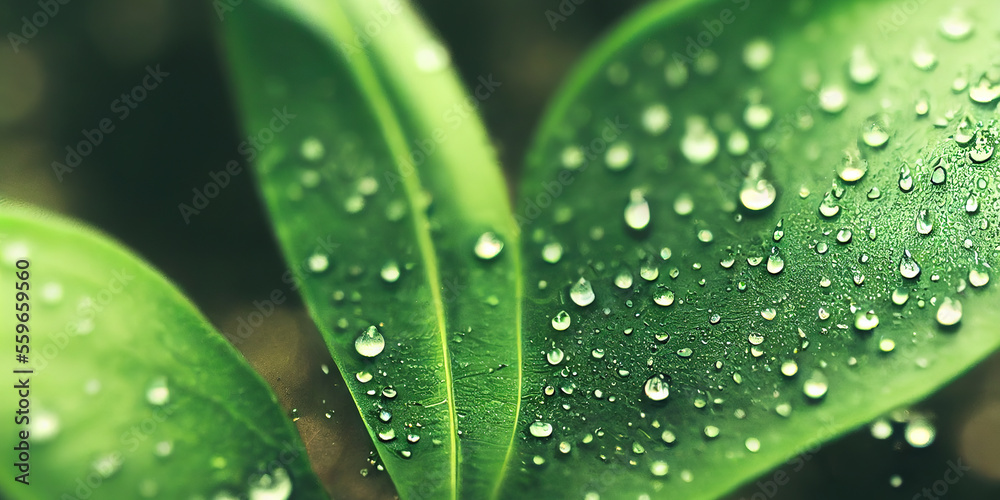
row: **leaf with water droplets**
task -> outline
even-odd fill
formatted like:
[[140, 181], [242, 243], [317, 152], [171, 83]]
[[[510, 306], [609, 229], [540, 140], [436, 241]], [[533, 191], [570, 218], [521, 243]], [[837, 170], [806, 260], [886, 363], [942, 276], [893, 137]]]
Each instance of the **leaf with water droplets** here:
[[[550, 108], [530, 152], [516, 213], [524, 213], [561, 186], [556, 204], [526, 222], [535, 236], [524, 248], [527, 282], [545, 281], [548, 286], [527, 289], [524, 400], [517, 458], [520, 469], [505, 491], [510, 499], [525, 491], [552, 498], [713, 498], [780, 464], [797, 453], [927, 395], [998, 347], [995, 285], [988, 279], [998, 257], [997, 106], [1000, 73], [983, 54], [997, 49], [998, 19], [987, 1], [956, 12], [946, 3], [925, 2], [901, 27], [880, 25], [893, 17], [894, 2], [802, 2], [783, 0], [776, 2], [663, 2], [637, 13], [585, 59]], [[538, 258], [543, 244], [559, 240], [565, 253], [555, 263]], [[906, 440], [924, 447], [934, 438], [926, 426], [914, 425]], [[548, 326], [562, 310], [573, 317], [570, 327], [558, 331]], [[569, 394], [542, 389], [570, 382], [579, 390]], [[528, 432], [532, 421], [545, 422], [544, 438]], [[544, 353], [558, 347], [562, 362], [552, 366]], [[560, 160], [573, 150], [573, 165]]]
[[[297, 431], [266, 383], [180, 292], [157, 271], [103, 235], [51, 216], [8, 207], [0, 210], [0, 278], [13, 289], [14, 269], [24, 268], [30, 307], [26, 334], [30, 339], [29, 362], [15, 368], [33, 370], [10, 380], [23, 382], [30, 408], [25, 409], [23, 422], [15, 422], [13, 414], [0, 425], [0, 444], [6, 451], [29, 445], [30, 469], [4, 475], [0, 482], [0, 494], [7, 498], [35, 500], [89, 496], [104, 498], [223, 498], [315, 498], [327, 496], [313, 473]], [[18, 409], [20, 397], [14, 389], [2, 393], [4, 408]], [[1, 302], [5, 309], [14, 309], [10, 293]], [[15, 475], [23, 473], [30, 485], [15, 483]], [[13, 322], [3, 321], [6, 331], [15, 331]], [[30, 432], [23, 445], [17, 433]]]
[[[290, 270], [284, 278], [298, 287], [354, 397], [378, 451], [402, 498], [488, 498], [499, 483], [514, 436], [520, 397], [520, 247], [502, 176], [474, 107], [502, 84], [485, 75], [476, 90], [462, 91], [446, 50], [424, 26], [408, 2], [264, 0], [246, 3], [228, 14], [223, 25], [238, 99], [249, 133], [280, 125], [255, 159], [256, 177]], [[545, 326], [552, 331], [569, 329], [576, 312], [568, 303], [565, 313], [550, 312]], [[626, 145], [607, 149], [609, 168], [627, 168], [631, 153]], [[562, 247], [551, 241], [531, 257], [559, 265]], [[547, 367], [564, 363], [561, 352], [549, 345]], [[662, 129], [670, 119], [659, 112], [650, 115], [650, 125]], [[559, 152], [567, 166], [580, 160], [573, 151]], [[275, 110], [287, 112], [289, 122], [275, 121]]]

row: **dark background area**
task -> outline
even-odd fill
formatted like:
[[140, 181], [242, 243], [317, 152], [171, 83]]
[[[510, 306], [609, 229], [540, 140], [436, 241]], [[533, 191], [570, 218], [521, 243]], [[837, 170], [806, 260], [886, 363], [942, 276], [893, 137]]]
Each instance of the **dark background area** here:
[[[238, 159], [237, 146], [243, 139], [235, 114], [216, 37], [220, 21], [204, 0], [88, 0], [68, 3], [15, 54], [5, 35], [21, 31], [21, 17], [37, 13], [37, 3], [0, 1], [0, 30], [5, 36], [0, 48], [0, 196], [31, 203], [83, 220], [118, 239], [158, 267], [187, 293], [221, 331], [228, 332], [276, 289], [290, 298], [239, 348], [277, 391], [290, 416], [295, 416], [318, 471], [328, 485], [335, 483], [339, 498], [391, 498], [394, 493], [385, 473], [379, 470], [357, 412], [300, 301], [281, 279], [286, 268], [277, 250], [249, 173], [238, 174], [204, 211], [186, 223], [177, 209], [231, 159]], [[493, 137], [509, 179], [516, 180], [527, 144], [545, 106], [568, 71], [592, 42], [643, 1], [498, 0], [485, 2], [426, 0], [418, 2], [452, 52], [452, 59], [462, 78], [472, 86], [479, 76], [491, 75], [503, 84], [479, 109]], [[1000, 498], [1000, 357], [994, 357], [916, 408], [936, 425], [937, 438], [931, 446], [918, 450], [906, 444], [900, 424], [890, 439], [876, 441], [865, 428], [804, 457], [805, 467], [785, 466], [791, 482], [773, 491], [765, 482], [747, 486], [731, 498], [912, 498], [941, 478], [945, 470], [960, 459], [975, 468], [947, 491], [946, 498]], [[82, 129], [94, 129], [103, 118], [112, 118], [116, 125], [80, 166], [58, 178], [49, 165], [64, 158], [66, 145], [80, 141]], [[124, 120], [118, 120], [111, 104], [143, 79], [147, 66], [158, 66], [170, 75]], [[561, 7], [575, 10], [553, 29], [544, 13]], [[893, 488], [889, 483], [891, 474], [900, 475], [903, 485]]]

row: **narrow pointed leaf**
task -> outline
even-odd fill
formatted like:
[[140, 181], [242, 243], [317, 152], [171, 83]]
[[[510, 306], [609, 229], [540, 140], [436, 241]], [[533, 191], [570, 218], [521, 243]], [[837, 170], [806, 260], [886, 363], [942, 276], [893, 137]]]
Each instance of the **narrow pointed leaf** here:
[[[5, 409], [22, 408], [24, 421], [4, 418], [0, 443], [13, 464], [16, 448], [23, 448], [30, 468], [15, 473], [12, 464], [0, 483], [3, 497], [23, 499], [86, 498], [200, 498], [233, 495], [244, 498], [326, 498], [325, 492], [312, 472], [300, 437], [265, 382], [169, 281], [138, 258], [107, 238], [71, 223], [8, 207], [0, 211], [0, 281], [5, 285], [0, 303], [10, 312], [20, 303], [28, 318], [5, 314], [0, 324], [12, 336], [5, 344], [14, 358], [14, 345], [28, 345], [27, 362], [14, 366], [32, 373], [8, 373], [9, 387], [2, 394]], [[20, 319], [27, 319], [27, 338], [13, 338]], [[27, 485], [14, 480], [22, 472]], [[15, 296], [21, 283], [25, 296]], [[16, 391], [9, 388], [15, 384], [26, 386]]]
[[715, 498], [807, 449], [929, 394], [998, 347], [995, 266], [998, 258], [997, 127], [1000, 73], [995, 63], [1000, 25], [991, 2], [972, 2], [967, 11], [954, 11], [948, 2], [928, 2], [903, 13], [895, 2], [664, 2], [649, 6], [619, 28], [583, 61], [549, 111], [530, 154], [516, 214], [526, 235], [525, 383], [516, 472], [505, 491], [511, 499], [530, 487], [541, 498]]
[[[486, 136], [475, 113], [476, 104], [497, 89], [485, 75], [476, 95], [463, 92], [449, 63], [448, 54], [406, 3], [356, 1], [250, 1], [226, 18], [225, 37], [244, 124], [251, 137], [270, 136], [254, 160], [263, 196], [291, 271], [345, 379], [402, 498], [485, 498], [497, 489], [514, 435], [520, 390], [519, 309], [519, 249], [504, 184]], [[291, 118], [275, 121], [275, 110]]]

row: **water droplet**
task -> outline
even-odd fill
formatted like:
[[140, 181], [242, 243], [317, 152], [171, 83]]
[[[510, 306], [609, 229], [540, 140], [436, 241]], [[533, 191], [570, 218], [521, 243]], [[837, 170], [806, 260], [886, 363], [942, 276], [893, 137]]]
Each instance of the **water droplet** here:
[[964, 9], [959, 8], [955, 8], [940, 20], [939, 27], [940, 34], [946, 39], [954, 41], [960, 41], [966, 39], [971, 35], [974, 28], [973, 22]]
[[633, 277], [631, 273], [626, 270], [621, 270], [616, 276], [614, 281], [616, 286], [621, 289], [627, 289], [631, 287], [633, 283]]
[[991, 80], [988, 74], [983, 74], [977, 84], [969, 87], [969, 97], [975, 102], [983, 104], [988, 104], [1000, 98], [1000, 84]]
[[494, 258], [500, 253], [504, 246], [504, 243], [492, 232], [484, 232], [478, 239], [473, 250], [478, 258], [485, 260], [490, 260]]
[[748, 340], [751, 345], [756, 346], [761, 344], [764, 340], [763, 335], [755, 333], [748, 334]]
[[682, 358], [690, 358], [693, 354], [693, 353], [692, 349], [688, 348], [682, 348], [677, 351], [677, 355]]
[[390, 260], [383, 266], [380, 272], [381, 278], [387, 283], [394, 283], [399, 279], [400, 275], [400, 270], [397, 263], [393, 260]]
[[834, 195], [832, 191], [826, 194], [819, 207], [820, 214], [827, 218], [831, 218], [835, 216], [839, 213], [840, 209], [837, 198]]
[[768, 272], [774, 275], [778, 274], [782, 272], [785, 266], [785, 262], [779, 254], [774, 251], [774, 249], [769, 257], [768, 256], [766, 267]]
[[674, 293], [669, 290], [663, 290], [656, 293], [653, 300], [658, 305], [666, 307], [672, 305], [674, 302]]
[[936, 318], [939, 324], [943, 326], [951, 326], [955, 325], [961, 321], [963, 312], [961, 302], [946, 296], [942, 301], [937, 311]]
[[557, 242], [550, 242], [543, 246], [541, 254], [544, 261], [551, 264], [555, 264], [561, 259], [563, 252], [563, 248], [561, 244]]
[[967, 213], [972, 214], [976, 213], [979, 208], [979, 202], [977, 197], [971, 192], [966, 201], [965, 205], [965, 209]]
[[838, 85], [824, 86], [819, 92], [818, 96], [821, 109], [829, 113], [833, 114], [841, 112], [847, 106], [847, 94], [843, 87]]
[[166, 377], [161, 376], [153, 379], [147, 388], [146, 393], [146, 400], [151, 404], [157, 406], [161, 406], [165, 404], [169, 401], [170, 393]]
[[571, 317], [567, 312], [563, 310], [558, 313], [552, 318], [551, 323], [554, 330], [560, 331], [564, 331], [568, 329], [571, 323]]
[[373, 379], [373, 374], [369, 371], [363, 370], [356, 373], [356, 378], [359, 382], [363, 384], [367, 383]]
[[781, 403], [775, 406], [775, 412], [779, 415], [786, 418], [790, 416], [792, 411], [792, 406], [788, 403]]
[[563, 361], [564, 357], [564, 351], [558, 348], [553, 348], [552, 350], [548, 351], [546, 355], [546, 359], [550, 365], [554, 366], [559, 364]]
[[33, 439], [32, 444], [37, 443], [44, 443], [52, 440], [59, 434], [60, 428], [60, 421], [58, 417], [55, 413], [44, 410], [36, 410], [35, 414], [31, 416], [29, 427], [30, 437]]
[[761, 176], [764, 166], [762, 162], [756, 162], [751, 165], [747, 176], [743, 181], [740, 193], [740, 201], [747, 209], [757, 211], [765, 209], [772, 205], [776, 198], [776, 190], [774, 185]]
[[933, 230], [934, 225], [933, 222], [933, 215], [929, 210], [921, 209], [916, 218], [915, 226], [918, 233], [922, 235], [929, 235]]
[[394, 440], [396, 437], [394, 429], [390, 428], [385, 430], [378, 433], [378, 437], [381, 441], [386, 442]]
[[906, 163], [903, 163], [900, 168], [899, 179], [898, 184], [901, 190], [905, 193], [912, 191], [914, 181], [913, 180], [910, 169]]
[[707, 438], [712, 439], [716, 438], [720, 433], [720, 429], [716, 426], [712, 425], [704, 426], [704, 433]]
[[304, 139], [300, 146], [300, 153], [303, 158], [309, 161], [317, 161], [321, 159], [325, 153], [325, 149], [323, 144], [317, 137], [309, 137]]
[[[887, 118], [883, 115], [878, 115], [869, 118], [862, 130], [862, 138], [865, 144], [873, 148], [882, 147], [887, 143], [890, 137], [889, 129], [887, 123]], [[864, 162], [864, 169], [867, 170], [867, 161], [860, 158], [860, 152], [856, 156], [848, 157], [852, 159], [855, 158]]]
[[571, 286], [570, 291], [570, 299], [577, 305], [583, 307], [592, 303], [595, 299], [595, 295], [593, 291], [591, 283], [583, 278], [579, 278], [581, 279]]
[[605, 355], [605, 350], [600, 348], [596, 348], [591, 351], [591, 353], [593, 358], [598, 359], [602, 359]]
[[383, 350], [385, 346], [385, 341], [383, 336], [378, 330], [376, 326], [370, 325], [355, 341], [355, 347], [357, 352], [361, 355], [367, 357], [374, 357], [380, 354]]
[[889, 482], [891, 487], [896, 488], [900, 487], [902, 485], [903, 481], [901, 477], [897, 474], [894, 474], [890, 476]]
[[917, 417], [910, 421], [907, 425], [904, 432], [905, 438], [908, 444], [915, 448], [923, 448], [928, 446], [934, 441], [936, 434], [936, 430], [929, 421], [922, 417]]
[[866, 85], [875, 81], [879, 77], [880, 69], [866, 45], [856, 45], [852, 51], [849, 63], [849, 74], [852, 81], [860, 85]]
[[947, 171], [944, 166], [940, 165], [935, 166], [932, 172], [931, 179], [932, 184], [936, 185], [940, 185], [945, 183], [947, 179]]
[[855, 328], [860, 331], [871, 331], [879, 325], [879, 319], [873, 310], [868, 310], [870, 311], [856, 313], [855, 322]]
[[755, 453], [759, 451], [761, 444], [757, 438], [751, 437], [745, 440], [745, 445], [748, 451]]
[[609, 147], [605, 154], [605, 163], [609, 170], [616, 171], [620, 171], [630, 166], [633, 160], [633, 151], [631, 145], [626, 142], [617, 142]]
[[[694, 208], [694, 202], [690, 195], [686, 193], [682, 193], [674, 200], [674, 211], [679, 215], [683, 216], [690, 215]], [[669, 248], [665, 249], [669, 252]]]
[[924, 39], [919, 39], [916, 43], [911, 53], [911, 60], [915, 67], [924, 71], [928, 71], [934, 68], [937, 63], [937, 56], [931, 50], [926, 40]]
[[887, 353], [893, 351], [895, 347], [895, 343], [894, 340], [887, 338], [882, 338], [879, 343], [879, 349], [883, 352]]
[[968, 155], [970, 160], [978, 164], [984, 163], [992, 157], [995, 149], [991, 139], [981, 132], [977, 134], [975, 147], [969, 151]]
[[688, 118], [686, 122], [685, 132], [681, 141], [681, 151], [687, 160], [696, 165], [703, 165], [712, 161], [717, 155], [719, 148], [719, 144], [718, 137], [711, 129], [707, 120], [703, 117], [696, 115]]
[[123, 464], [123, 458], [121, 453], [116, 452], [104, 455], [98, 458], [92, 463], [92, 467], [95, 472], [105, 479], [109, 478], [118, 472], [121, 468]]
[[583, 150], [579, 147], [574, 145], [564, 147], [560, 155], [560, 161], [564, 167], [571, 170], [575, 170], [581, 167], [586, 157]]
[[828, 380], [824, 373], [816, 369], [804, 383], [803, 387], [803, 391], [806, 396], [812, 399], [820, 399], [827, 393], [828, 387]]
[[657, 267], [649, 263], [640, 266], [640, 277], [647, 281], [655, 281], [659, 275], [659, 271]]
[[664, 430], [661, 435], [661, 439], [667, 444], [672, 444], [676, 442], [676, 437], [673, 432], [668, 430]]
[[770, 107], [758, 102], [755, 102], [748, 105], [744, 112], [744, 121], [750, 129], [760, 131], [767, 127], [771, 122], [774, 112]]
[[531, 435], [535, 437], [542, 438], [551, 436], [553, 429], [552, 424], [546, 422], [538, 421], [534, 421], [529, 427], [529, 431]]
[[657, 103], [649, 106], [645, 109], [642, 115], [642, 120], [643, 128], [651, 135], [656, 136], [661, 134], [669, 128], [671, 121], [671, 115], [669, 110], [663, 103]]
[[280, 467], [276, 467], [270, 474], [262, 474], [257, 478], [249, 482], [249, 500], [288, 500], [291, 496], [293, 489], [293, 484], [286, 470]]
[[450, 57], [446, 49], [438, 43], [432, 41], [426, 43], [418, 48], [414, 54], [414, 58], [417, 68], [421, 71], [427, 73], [437, 72], [447, 67], [450, 63]]
[[744, 46], [743, 55], [743, 61], [750, 70], [757, 71], [761, 71], [767, 68], [772, 62], [774, 53], [774, 47], [768, 40], [761, 38], [756, 38], [751, 40]]
[[798, 367], [797, 363], [793, 360], [788, 360], [783, 362], [781, 366], [781, 373], [787, 377], [791, 377], [795, 375], [798, 371]]
[[902, 306], [908, 301], [909, 297], [909, 292], [904, 288], [901, 287], [894, 290], [891, 297], [892, 302], [896, 305]]
[[925, 91], [921, 90], [914, 104], [914, 111], [917, 115], [921, 117], [925, 116], [929, 113], [930, 109], [930, 98], [929, 94]]
[[641, 230], [647, 227], [650, 221], [650, 211], [649, 206], [641, 191], [637, 189], [633, 189], [630, 194], [630, 198], [624, 212], [625, 223], [631, 228], [635, 230]]
[[310, 271], [314, 273], [321, 273], [327, 270], [329, 266], [329, 260], [327, 256], [319, 253], [315, 253], [308, 258], [307, 265]]
[[968, 278], [970, 284], [974, 287], [981, 287], [985, 286], [989, 283], [990, 277], [987, 266], [977, 264], [977, 265], [970, 269]]
[[667, 475], [669, 470], [669, 466], [666, 461], [658, 460], [651, 462], [650, 471], [652, 475], [658, 477], [662, 477]]
[[836, 239], [839, 243], [844, 244], [849, 243], [852, 239], [853, 233], [850, 228], [843, 228], [838, 231], [836, 235]]
[[668, 385], [664, 380], [662, 375], [658, 375], [648, 378], [644, 385], [644, 393], [650, 400], [657, 401], [661, 401], [665, 399], [669, 396], [669, 389]]

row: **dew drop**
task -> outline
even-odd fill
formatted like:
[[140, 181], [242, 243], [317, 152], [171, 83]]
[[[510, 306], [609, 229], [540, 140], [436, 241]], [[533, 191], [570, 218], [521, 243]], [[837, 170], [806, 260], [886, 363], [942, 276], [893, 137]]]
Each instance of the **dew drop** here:
[[383, 350], [385, 346], [385, 341], [383, 336], [378, 330], [376, 326], [370, 325], [355, 341], [355, 347], [357, 352], [361, 355], [367, 357], [374, 357], [380, 354]]
[[977, 197], [971, 192], [966, 201], [965, 205], [965, 209], [967, 213], [972, 214], [976, 213], [979, 208], [979, 202]]
[[535, 437], [542, 438], [551, 436], [553, 431], [553, 427], [551, 423], [544, 422], [540, 421], [534, 421], [529, 427], [529, 431], [531, 435]]
[[902, 192], [907, 193], [911, 191], [914, 183], [911, 172], [907, 164], [903, 163], [900, 168], [898, 184]]
[[840, 207], [837, 199], [832, 192], [826, 194], [819, 207], [820, 214], [827, 218], [831, 218], [837, 215], [840, 211]]
[[591, 283], [584, 278], [580, 278], [576, 283], [571, 286], [570, 291], [570, 299], [577, 305], [583, 307], [592, 303], [595, 299], [595, 295], [593, 291]]
[[910, 421], [905, 428], [904, 435], [907, 442], [911, 446], [915, 448], [923, 448], [929, 446], [934, 440], [936, 435], [936, 431], [932, 424], [926, 418], [918, 417]]
[[484, 232], [478, 239], [475, 245], [474, 251], [477, 257], [483, 260], [490, 260], [494, 258], [500, 253], [504, 246], [504, 243], [492, 232]]
[[933, 222], [933, 217], [930, 211], [926, 209], [920, 209], [916, 218], [915, 226], [918, 233], [922, 235], [929, 235], [933, 230], [934, 225]]
[[169, 401], [170, 393], [166, 377], [161, 376], [153, 379], [147, 388], [146, 393], [146, 400], [151, 404], [157, 406], [161, 406], [165, 404]]
[[936, 318], [939, 324], [943, 326], [951, 326], [955, 325], [961, 321], [963, 312], [961, 302], [946, 296], [942, 301], [937, 311]]
[[563, 254], [563, 248], [561, 244], [557, 242], [550, 242], [543, 246], [541, 254], [544, 261], [551, 264], [559, 263]]
[[872, 309], [868, 311], [856, 313], [855, 322], [855, 328], [860, 331], [871, 331], [879, 325], [879, 318]]
[[754, 71], [761, 71], [767, 68], [773, 60], [774, 52], [774, 47], [769, 40], [761, 38], [756, 38], [749, 41], [744, 47], [742, 58], [745, 65], [750, 69]]
[[985, 286], [989, 283], [990, 277], [987, 267], [982, 265], [977, 265], [970, 269], [968, 279], [970, 284], [974, 287], [981, 287]]
[[852, 81], [860, 85], [866, 85], [875, 81], [879, 77], [880, 69], [866, 45], [858, 45], [853, 48], [849, 64], [849, 74]]
[[654, 401], [661, 401], [665, 399], [669, 396], [669, 389], [668, 385], [664, 380], [662, 375], [656, 375], [647, 379], [644, 385], [644, 392], [647, 398]]
[[990, 79], [987, 74], [983, 74], [976, 85], [970, 86], [969, 91], [969, 98], [975, 102], [983, 104], [988, 104], [1000, 98], [1000, 83], [996, 83]]
[[674, 302], [674, 293], [669, 290], [664, 290], [656, 293], [653, 300], [656, 304], [664, 307], [672, 305]]
[[804, 383], [803, 387], [803, 391], [806, 396], [812, 399], [820, 399], [827, 393], [828, 387], [828, 380], [824, 373], [816, 369]]
[[681, 151], [687, 160], [696, 165], [703, 165], [712, 161], [718, 153], [719, 147], [719, 141], [717, 136], [711, 129], [707, 120], [703, 117], [695, 115], [687, 119], [686, 123], [685, 132], [681, 140]]
[[923, 39], [918, 40], [911, 53], [911, 60], [915, 67], [921, 70], [928, 71], [934, 68], [938, 64], [937, 56], [931, 50], [926, 40]]
[[563, 310], [558, 313], [552, 318], [551, 323], [554, 330], [560, 331], [564, 331], [568, 329], [571, 323], [571, 317], [567, 312]]
[[974, 28], [973, 22], [965, 10], [959, 8], [955, 8], [940, 20], [939, 27], [940, 34], [946, 39], [954, 41], [960, 41], [966, 39], [971, 35]]
[[249, 482], [249, 500], [287, 500], [291, 497], [293, 490], [293, 484], [286, 470], [280, 467], [276, 467], [270, 474], [263, 474]]
[[571, 170], [579, 169], [582, 165], [586, 157], [583, 150], [579, 147], [574, 145], [564, 147], [560, 155], [560, 160], [564, 168]]
[[757, 211], [765, 209], [771, 206], [775, 201], [777, 192], [773, 184], [761, 176], [764, 166], [762, 162], [755, 162], [751, 166], [747, 176], [743, 181], [740, 193], [740, 201], [746, 209]]
[[766, 266], [767, 270], [770, 274], [775, 275], [781, 273], [784, 269], [785, 263], [781, 256], [778, 253], [774, 252], [768, 257]]
[[327, 270], [329, 266], [329, 260], [326, 255], [318, 253], [314, 253], [307, 259], [307, 265], [310, 271], [314, 273], [321, 273]]
[[303, 158], [309, 161], [317, 161], [321, 159], [325, 153], [325, 149], [323, 144], [317, 137], [309, 137], [304, 139], [300, 146], [300, 153]]
[[546, 359], [549, 364], [554, 366], [559, 364], [563, 361], [564, 357], [564, 351], [558, 348], [554, 348], [546, 353]]
[[[862, 139], [867, 146], [874, 148], [878, 148], [884, 146], [888, 141], [890, 136], [885, 117], [883, 116], [875, 116], [868, 119], [862, 131]], [[857, 158], [864, 163], [865, 170], [867, 170], [867, 162], [860, 158], [860, 153]]]
[[609, 170], [616, 171], [620, 171], [630, 166], [633, 160], [633, 153], [632, 146], [626, 142], [617, 142], [609, 147], [605, 154], [605, 163]]
[[793, 360], [787, 360], [782, 363], [781, 368], [781, 373], [787, 377], [791, 377], [795, 375], [798, 371], [798, 367], [797, 363]]
[[836, 85], [822, 87], [818, 96], [821, 109], [828, 113], [833, 114], [841, 112], [847, 106], [847, 94], [843, 87]]
[[661, 134], [668, 129], [671, 122], [671, 115], [669, 110], [663, 103], [657, 103], [649, 106], [645, 109], [642, 115], [642, 120], [643, 128], [651, 135], [656, 136]]
[[615, 285], [619, 288], [624, 290], [630, 288], [633, 283], [633, 277], [631, 273], [626, 270], [621, 270], [616, 276], [614, 280]]
[[666, 461], [658, 460], [651, 462], [650, 471], [652, 475], [658, 477], [662, 477], [667, 475], [669, 471], [669, 466]]
[[745, 440], [745, 446], [750, 453], [755, 453], [759, 451], [761, 446], [760, 440], [754, 437], [750, 437]]
[[637, 189], [633, 189], [630, 194], [630, 199], [624, 211], [624, 218], [627, 225], [634, 230], [641, 230], [647, 227], [650, 221], [650, 212], [649, 205], [641, 191]]
[[399, 279], [400, 275], [400, 270], [397, 263], [393, 260], [390, 260], [381, 268], [380, 275], [383, 280], [387, 283], [394, 283]]

